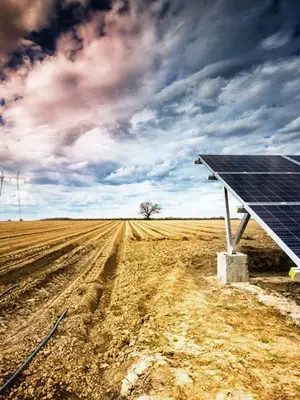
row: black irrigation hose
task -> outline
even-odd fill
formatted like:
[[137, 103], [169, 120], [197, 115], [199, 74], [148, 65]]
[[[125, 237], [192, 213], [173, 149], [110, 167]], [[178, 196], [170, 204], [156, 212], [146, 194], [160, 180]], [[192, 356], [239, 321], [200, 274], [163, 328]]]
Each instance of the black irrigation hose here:
[[16, 284], [7, 289], [5, 291], [0, 294], [0, 298], [4, 295], [12, 290], [18, 286], [18, 284]]
[[56, 322], [45, 338], [36, 348], [20, 367], [17, 370], [1, 387], [0, 390], [0, 394], [2, 394], [5, 389], [9, 387], [14, 380], [28, 365], [39, 351], [47, 342], [53, 334], [57, 328], [62, 319], [64, 318], [68, 310], [68, 308], [64, 310], [64, 311], [57, 320]]

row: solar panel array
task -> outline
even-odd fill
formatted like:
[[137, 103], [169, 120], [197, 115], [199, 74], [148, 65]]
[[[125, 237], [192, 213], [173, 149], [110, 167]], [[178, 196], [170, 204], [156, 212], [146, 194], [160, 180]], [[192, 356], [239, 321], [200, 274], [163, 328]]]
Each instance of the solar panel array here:
[[230, 156], [224, 155], [200, 155], [201, 159], [215, 172], [219, 173], [224, 172], [250, 172], [254, 173], [270, 172], [272, 173], [276, 172], [280, 173], [287, 172], [300, 172], [300, 165], [292, 162], [286, 159], [281, 156], [272, 156], [234, 155]]
[[224, 174], [222, 173], [218, 176], [246, 203], [277, 202], [300, 202], [300, 174], [231, 174]]
[[246, 208], [268, 232], [290, 257], [300, 266], [300, 163], [300, 155], [282, 156], [226, 155], [199, 155], [201, 162], [207, 166], [214, 174], [239, 200], [243, 202]]

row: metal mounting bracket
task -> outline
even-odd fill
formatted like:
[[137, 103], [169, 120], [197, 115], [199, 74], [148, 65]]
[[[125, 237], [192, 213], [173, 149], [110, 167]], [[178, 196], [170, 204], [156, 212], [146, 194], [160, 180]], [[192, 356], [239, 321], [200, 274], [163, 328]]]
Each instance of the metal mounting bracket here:
[[224, 187], [225, 210], [225, 221], [226, 233], [227, 247], [227, 251], [230, 255], [234, 253], [235, 249], [239, 243], [246, 228], [250, 219], [250, 214], [247, 212], [245, 212], [235, 237], [233, 239], [232, 234], [231, 225], [230, 212], [228, 195], [228, 191], [226, 187]]

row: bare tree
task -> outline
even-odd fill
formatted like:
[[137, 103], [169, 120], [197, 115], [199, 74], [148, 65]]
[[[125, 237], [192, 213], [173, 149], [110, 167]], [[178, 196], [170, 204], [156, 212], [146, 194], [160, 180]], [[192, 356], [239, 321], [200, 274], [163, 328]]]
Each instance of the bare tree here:
[[147, 219], [151, 219], [149, 218], [153, 215], [151, 214], [158, 214], [160, 213], [162, 209], [160, 205], [156, 203], [153, 204], [152, 202], [148, 201], [140, 203], [140, 214], [144, 216], [146, 220]]

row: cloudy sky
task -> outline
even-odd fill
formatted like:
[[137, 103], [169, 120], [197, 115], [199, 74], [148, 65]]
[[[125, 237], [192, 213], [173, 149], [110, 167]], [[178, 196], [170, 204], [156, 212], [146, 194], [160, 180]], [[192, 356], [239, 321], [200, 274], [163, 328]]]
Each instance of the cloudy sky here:
[[[163, 216], [211, 216], [223, 214], [222, 190], [218, 183], [206, 182], [207, 170], [202, 166], [192, 165], [197, 153], [256, 154], [300, 153], [300, 2], [296, 0], [128, 0], [121, 1], [91, 0], [0, 0], [0, 165], [5, 174], [15, 174], [18, 170], [30, 180], [21, 189], [24, 219], [59, 216], [80, 217], [137, 217], [139, 203], [144, 200], [158, 201], [164, 209]], [[0, 219], [17, 218], [17, 201], [15, 183], [4, 182]]]

